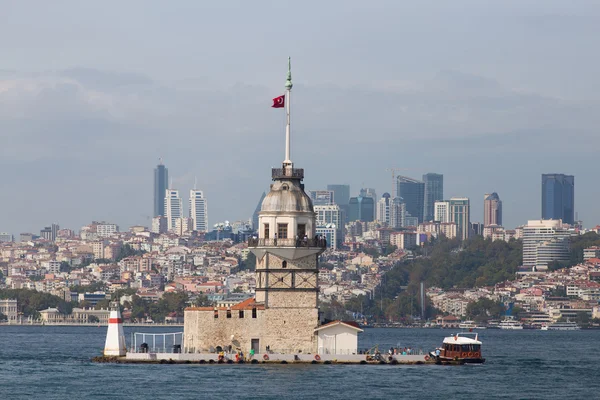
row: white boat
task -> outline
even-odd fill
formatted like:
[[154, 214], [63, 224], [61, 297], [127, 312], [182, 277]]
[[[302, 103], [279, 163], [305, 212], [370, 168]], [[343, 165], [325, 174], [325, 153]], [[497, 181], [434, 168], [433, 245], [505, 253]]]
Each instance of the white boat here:
[[544, 331], [550, 330], [549, 329], [548, 325], [544, 324], [542, 324], [540, 329]]
[[558, 322], [545, 326], [548, 328], [545, 330], [580, 330], [580, 327], [574, 322], [566, 321], [568, 322]]
[[506, 319], [501, 322], [500, 321], [499, 327], [500, 329], [509, 330], [522, 330], [523, 328], [523, 324], [511, 318], [510, 319]]

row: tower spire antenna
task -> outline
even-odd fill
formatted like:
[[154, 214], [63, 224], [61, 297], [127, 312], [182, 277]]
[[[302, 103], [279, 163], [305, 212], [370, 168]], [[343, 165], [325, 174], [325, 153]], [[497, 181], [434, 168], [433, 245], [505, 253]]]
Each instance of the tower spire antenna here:
[[290, 133], [291, 129], [290, 124], [291, 120], [290, 116], [291, 100], [291, 90], [293, 86], [292, 82], [291, 67], [291, 57], [288, 57], [288, 69], [286, 81], [285, 85], [286, 91], [285, 95], [286, 115], [286, 138], [285, 159], [283, 163], [285, 168], [292, 168], [293, 164], [291, 160], [291, 144]]

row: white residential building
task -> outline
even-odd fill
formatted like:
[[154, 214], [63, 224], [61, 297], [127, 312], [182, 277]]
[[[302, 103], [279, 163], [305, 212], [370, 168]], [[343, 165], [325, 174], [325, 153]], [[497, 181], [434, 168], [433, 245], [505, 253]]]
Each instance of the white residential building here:
[[157, 234], [162, 234], [167, 232], [168, 230], [168, 226], [166, 217], [161, 216], [157, 216], [152, 219], [152, 223], [151, 232]]
[[446, 223], [451, 222], [450, 213], [450, 201], [438, 201], [434, 203], [434, 220], [442, 223]]
[[190, 190], [189, 203], [189, 216], [193, 221], [193, 230], [201, 232], [208, 232], [208, 222], [207, 201], [203, 194], [203, 191], [194, 189]]
[[523, 227], [523, 266], [532, 269], [535, 267], [538, 270], [545, 270], [552, 261], [568, 261], [570, 256], [569, 251], [569, 238], [570, 234], [567, 228], [563, 225], [561, 220], [530, 220], [527, 225]]
[[175, 229], [176, 219], [182, 217], [183, 206], [182, 205], [182, 200], [179, 196], [179, 191], [172, 189], [167, 189], [165, 196], [165, 212], [167, 220], [167, 226], [168, 230]]
[[109, 237], [113, 235], [114, 234], [119, 232], [119, 228], [118, 225], [109, 223], [99, 223], [96, 227], [97, 231], [97, 235], [100, 237]]

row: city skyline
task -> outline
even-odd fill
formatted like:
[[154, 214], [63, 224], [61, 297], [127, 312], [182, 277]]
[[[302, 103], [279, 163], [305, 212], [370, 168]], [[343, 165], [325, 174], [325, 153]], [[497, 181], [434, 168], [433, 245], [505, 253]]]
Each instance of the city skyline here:
[[[273, 8], [263, 5], [238, 4], [234, 13], [222, 3], [203, 6], [187, 0], [168, 7], [172, 19], [163, 18], [166, 7], [156, 3], [144, 7], [107, 1], [100, 6], [68, 2], [40, 6], [42, 11], [33, 16], [26, 5], [12, 2], [0, 31], [5, 51], [0, 75], [0, 130], [3, 140], [0, 163], [10, 174], [0, 184], [0, 192], [14, 194], [5, 197], [0, 229], [11, 233], [36, 232], [53, 221], [75, 229], [90, 220], [114, 221], [122, 226], [149, 225], [153, 211], [143, 207], [152, 189], [147, 167], [163, 156], [176, 188], [191, 188], [195, 176], [211, 202], [211, 221], [249, 219], [261, 192], [268, 189], [260, 174], [279, 164], [279, 159], [255, 155], [277, 153], [282, 147], [283, 114], [274, 117], [270, 99], [281, 94], [281, 68], [289, 54], [294, 60], [302, 95], [294, 105], [298, 121], [295, 126], [294, 147], [307, 173], [306, 188], [324, 188], [331, 182], [349, 183], [354, 196], [360, 187], [375, 187], [378, 193], [393, 193], [386, 168], [407, 169], [400, 174], [416, 177], [433, 170], [444, 175], [444, 197], [461, 196], [471, 198], [472, 218], [483, 215], [482, 195], [492, 190], [501, 194], [505, 212], [503, 224], [512, 228], [540, 215], [540, 174], [555, 171], [577, 176], [577, 214], [588, 227], [600, 222], [600, 212], [594, 204], [597, 186], [591, 162], [600, 140], [596, 132], [599, 103], [596, 74], [600, 61], [592, 50], [600, 15], [600, 5], [588, 1], [570, 5], [551, 0], [540, 6], [513, 1], [484, 5], [465, 0], [435, 6], [382, 1], [369, 8], [354, 0], [321, 5], [318, 16], [305, 4]], [[272, 21], [284, 13], [290, 17], [290, 29], [285, 38], [274, 35]], [[228, 33], [202, 42], [202, 51], [192, 51], [201, 39], [218, 29]], [[117, 9], [119, 16], [131, 22], [108, 29]], [[403, 46], [402, 54], [389, 54], [390, 45]], [[335, 46], [314, 37], [336, 37]], [[308, 36], [303, 28], [307, 23], [317, 28]], [[44, 208], [33, 202], [44, 192]], [[208, 16], [205, 24], [196, 23], [201, 15]], [[271, 45], [258, 48], [267, 36]], [[75, 22], [78, 28], [76, 39], [72, 34]], [[365, 56], [357, 58], [357, 46]], [[200, 157], [190, 149], [202, 149]]]

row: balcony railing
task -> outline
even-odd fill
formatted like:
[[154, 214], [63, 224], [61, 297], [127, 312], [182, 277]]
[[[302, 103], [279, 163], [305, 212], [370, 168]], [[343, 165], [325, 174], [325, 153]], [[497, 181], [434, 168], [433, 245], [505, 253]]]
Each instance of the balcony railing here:
[[248, 247], [283, 247], [306, 248], [326, 248], [327, 242], [325, 238], [317, 239], [319, 238], [311, 239], [269, 239], [259, 238], [255, 239], [251, 238], [248, 241]]
[[296, 179], [304, 179], [304, 170], [301, 168], [272, 168], [272, 179], [283, 179], [287, 178]]

